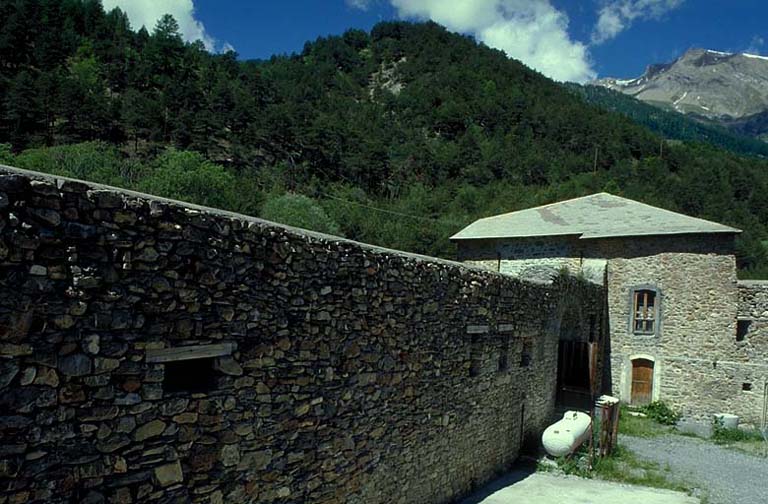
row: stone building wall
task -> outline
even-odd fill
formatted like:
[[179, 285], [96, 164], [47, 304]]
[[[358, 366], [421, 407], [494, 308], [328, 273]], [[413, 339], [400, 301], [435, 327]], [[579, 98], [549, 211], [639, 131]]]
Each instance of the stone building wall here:
[[[560, 299], [566, 283], [542, 286], [449, 262], [377, 248], [228, 213], [3, 167], [0, 184], [0, 502], [307, 502], [320, 503], [447, 502], [488, 480], [515, 460], [524, 441], [535, 439], [553, 414], [558, 332], [566, 314]], [[581, 285], [578, 303], [602, 307], [602, 289]]]
[[548, 283], [563, 270], [575, 272], [581, 270], [581, 264], [579, 252], [580, 247], [577, 239], [573, 237], [545, 238], [515, 239], [511, 240], [468, 240], [459, 242], [458, 251], [458, 259], [465, 263], [532, 281]]
[[[740, 364], [746, 362], [739, 353], [735, 340], [738, 299], [735, 261], [728, 237], [680, 237], [676, 243], [673, 237], [638, 240], [616, 240], [600, 245], [608, 259], [608, 303], [611, 323], [610, 329], [612, 370], [614, 389], [625, 400], [631, 396], [633, 358], [653, 360], [653, 399], [667, 402], [690, 419], [709, 422], [713, 413], [732, 412], [755, 421], [755, 412], [744, 403], [741, 390], [742, 381], [749, 370]], [[659, 329], [656, 335], [634, 335], [630, 329], [632, 288], [646, 285], [656, 288], [660, 297]]]
[[[632, 359], [643, 358], [654, 362], [653, 398], [667, 401], [689, 418], [709, 422], [713, 413], [728, 412], [739, 414], [746, 423], [758, 424], [764, 421], [766, 370], [768, 355], [768, 282], [743, 282], [737, 287], [735, 259], [733, 253], [733, 237], [729, 235], [670, 235], [659, 236], [580, 240], [568, 236], [530, 239], [468, 242], [459, 244], [459, 257], [465, 261], [493, 267], [492, 257], [497, 256], [495, 268], [525, 279], [530, 271], [536, 280], [546, 280], [540, 272], [549, 270], [549, 278], [554, 277], [554, 268], [564, 266], [573, 272], [599, 284], [601, 265], [607, 285], [610, 340], [605, 348], [611, 363], [605, 380], [606, 388], [627, 401], [631, 395]], [[650, 285], [658, 289], [661, 299], [660, 311], [661, 325], [657, 334], [647, 336], [632, 334], [630, 326], [632, 288]], [[753, 318], [746, 340], [737, 341], [737, 316]]]
[[740, 395], [751, 407], [759, 417], [758, 424], [764, 428], [768, 425], [768, 280], [743, 280], [738, 282], [739, 304], [738, 316], [740, 327], [736, 337], [736, 345], [739, 350], [743, 361], [750, 361], [744, 366], [751, 372], [743, 374], [742, 391]]

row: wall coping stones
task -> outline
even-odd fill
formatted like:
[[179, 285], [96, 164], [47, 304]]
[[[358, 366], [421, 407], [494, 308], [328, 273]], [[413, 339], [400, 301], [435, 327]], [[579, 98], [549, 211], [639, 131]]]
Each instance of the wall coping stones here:
[[[226, 210], [203, 206], [190, 203], [97, 183], [89, 182], [62, 176], [43, 173], [0, 164], [0, 178], [5, 174], [14, 177], [14, 181], [22, 177], [52, 182], [63, 191], [74, 189], [77, 192], [91, 191], [95, 193], [109, 205], [117, 205], [117, 199], [127, 197], [147, 200], [151, 208], [157, 210], [158, 206], [164, 204], [182, 208], [190, 214], [198, 213], [202, 216], [224, 217], [246, 223], [250, 226], [269, 227], [276, 228], [317, 240], [349, 244], [380, 254], [395, 255], [420, 262], [446, 266], [468, 271], [481, 272], [490, 276], [503, 275], [484, 268], [445, 259], [437, 258], [359, 242], [341, 237], [294, 227]], [[521, 283], [530, 283], [525, 280], [520, 280]]]

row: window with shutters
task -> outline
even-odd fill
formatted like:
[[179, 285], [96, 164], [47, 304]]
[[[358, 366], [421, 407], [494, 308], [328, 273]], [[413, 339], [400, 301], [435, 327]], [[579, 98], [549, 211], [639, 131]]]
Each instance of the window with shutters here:
[[656, 289], [650, 288], [638, 288], [632, 290], [631, 307], [631, 321], [630, 319], [631, 332], [637, 335], [654, 335], [658, 334], [659, 324], [659, 308], [660, 298], [659, 293]]

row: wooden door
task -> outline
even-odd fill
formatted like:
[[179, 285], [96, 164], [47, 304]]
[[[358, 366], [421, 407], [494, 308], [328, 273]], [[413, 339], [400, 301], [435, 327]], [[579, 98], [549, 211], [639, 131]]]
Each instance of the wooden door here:
[[644, 405], [650, 403], [652, 398], [653, 382], [653, 370], [654, 364], [652, 361], [644, 359], [637, 359], [632, 361], [632, 378], [631, 401], [632, 405]]

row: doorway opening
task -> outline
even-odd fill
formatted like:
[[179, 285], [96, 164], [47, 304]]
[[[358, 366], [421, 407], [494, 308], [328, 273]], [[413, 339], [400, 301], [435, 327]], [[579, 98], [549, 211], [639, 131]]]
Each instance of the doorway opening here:
[[557, 402], [559, 406], [578, 409], [589, 409], [592, 401], [592, 388], [591, 371], [594, 366], [593, 359], [595, 354], [592, 343], [569, 340], [560, 340], [558, 350]]
[[639, 358], [632, 360], [631, 405], [639, 406], [646, 405], [652, 401], [653, 387], [653, 380], [654, 362], [651, 360]]

